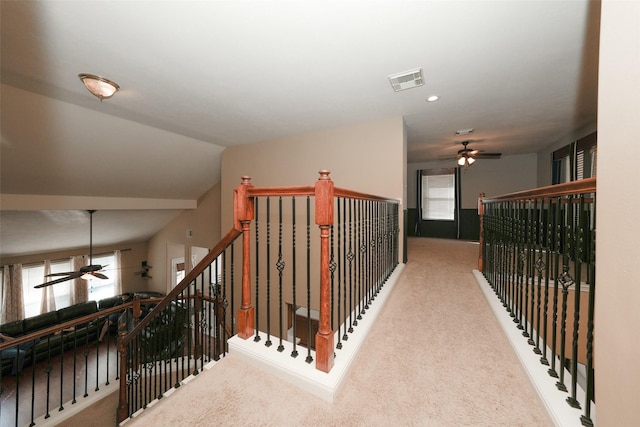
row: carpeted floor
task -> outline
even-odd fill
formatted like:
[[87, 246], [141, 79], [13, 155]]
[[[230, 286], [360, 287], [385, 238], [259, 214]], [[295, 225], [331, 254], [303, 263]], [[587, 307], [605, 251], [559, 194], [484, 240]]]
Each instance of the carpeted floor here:
[[359, 353], [341, 391], [332, 405], [321, 399], [229, 355], [216, 366], [127, 423], [127, 427], [188, 425], [367, 426], [549, 426], [550, 422], [518, 361], [489, 308], [472, 274], [477, 262], [478, 244], [449, 240], [410, 238], [408, 245], [409, 262]]

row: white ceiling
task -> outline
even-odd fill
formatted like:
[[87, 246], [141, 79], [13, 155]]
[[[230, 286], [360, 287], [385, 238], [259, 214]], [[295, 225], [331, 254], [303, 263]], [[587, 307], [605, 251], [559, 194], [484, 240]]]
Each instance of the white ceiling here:
[[[71, 218], [96, 205], [112, 206], [94, 217], [95, 229], [101, 221], [107, 232], [94, 236], [94, 245], [144, 240], [194, 201], [219, 180], [220, 154], [225, 147], [401, 115], [408, 126], [408, 162], [429, 161], [456, 154], [464, 137], [455, 136], [455, 130], [474, 128], [472, 148], [508, 155], [536, 152], [596, 124], [599, 1], [294, 1], [36, 1], [1, 1], [1, 58], [2, 102], [0, 256], [76, 246], [72, 234], [87, 242], [88, 225], [53, 220], [52, 210], [68, 210]], [[113, 98], [102, 102], [88, 93], [76, 75], [82, 72], [100, 74], [117, 82], [122, 88]], [[427, 84], [420, 88], [394, 93], [386, 76], [421, 67]], [[21, 198], [6, 198], [6, 194], [59, 196], [36, 198], [27, 206]], [[441, 96], [435, 104], [424, 101], [431, 93]]]

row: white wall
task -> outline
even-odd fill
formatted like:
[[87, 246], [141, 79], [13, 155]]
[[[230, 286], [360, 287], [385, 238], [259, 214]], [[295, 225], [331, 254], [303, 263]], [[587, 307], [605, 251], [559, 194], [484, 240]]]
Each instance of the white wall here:
[[[489, 159], [479, 160], [461, 173], [462, 209], [473, 209], [477, 208], [478, 193], [484, 192], [487, 196], [495, 196], [528, 189], [535, 188], [537, 181], [537, 154], [528, 154], [524, 155], [504, 156], [500, 159]], [[412, 163], [408, 165], [407, 170], [408, 193], [407, 200], [408, 208], [416, 208], [416, 176], [417, 170], [424, 169], [451, 167], [456, 166], [455, 162], [429, 162], [425, 163]]]
[[597, 405], [596, 426], [630, 426], [639, 424], [638, 407], [640, 400], [640, 253], [639, 247], [640, 225], [636, 215], [640, 211], [639, 180], [637, 167], [630, 163], [637, 157], [628, 155], [637, 149], [639, 139], [636, 127], [640, 121], [640, 2], [603, 0], [601, 20], [598, 116], [597, 236], [596, 240], [597, 254], [596, 285], [595, 376]]

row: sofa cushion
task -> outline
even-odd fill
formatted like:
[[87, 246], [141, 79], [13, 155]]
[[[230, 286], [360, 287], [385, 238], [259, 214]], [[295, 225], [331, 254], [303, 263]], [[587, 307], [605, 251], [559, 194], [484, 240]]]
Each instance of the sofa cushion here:
[[58, 315], [56, 311], [45, 313], [40, 315], [28, 318], [23, 321], [24, 334], [26, 334], [55, 325], [60, 322], [58, 320]]
[[10, 337], [16, 337], [20, 336], [24, 334], [23, 325], [23, 320], [19, 320], [10, 322], [0, 326], [0, 333]]
[[110, 308], [123, 303], [123, 296], [129, 296], [128, 300], [132, 300], [133, 294], [131, 293], [125, 293], [115, 296], [102, 299], [97, 303], [100, 310], [103, 310], [107, 308]]
[[165, 296], [164, 294], [160, 292], [148, 291], [144, 291], [140, 292], [135, 292], [134, 296], [138, 296], [141, 299], [160, 298]]
[[61, 323], [69, 321], [84, 316], [92, 314], [98, 311], [96, 301], [89, 301], [84, 303], [80, 303], [58, 310], [58, 321]]

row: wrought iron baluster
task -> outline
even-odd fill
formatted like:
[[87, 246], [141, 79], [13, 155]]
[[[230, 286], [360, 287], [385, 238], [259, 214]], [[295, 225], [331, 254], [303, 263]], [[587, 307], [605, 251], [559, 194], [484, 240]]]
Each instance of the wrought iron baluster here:
[[[342, 349], [342, 343], [340, 329], [343, 323], [342, 320], [344, 320], [346, 325], [346, 319], [342, 319], [341, 320], [342, 294], [342, 289], [344, 278], [344, 260], [342, 256], [342, 248], [344, 244], [342, 237], [343, 216], [342, 213], [341, 198], [337, 198], [336, 202], [337, 212], [337, 264], [338, 272], [337, 295], [337, 307], [338, 329], [338, 333], [337, 335], [338, 341], [335, 348]], [[332, 330], [334, 327], [332, 323]]]
[[230, 285], [231, 307], [231, 320], [232, 328], [231, 332], [232, 336], [235, 335], [237, 330], [236, 325], [235, 308], [236, 310], [235, 299], [235, 250], [234, 252], [235, 245], [231, 245], [230, 262], [231, 269], [230, 274]]
[[335, 271], [337, 267], [337, 264], [335, 260], [334, 246], [335, 242], [334, 226], [333, 223], [330, 227], [330, 258], [329, 262], [330, 278], [330, 322], [331, 330], [335, 330]]
[[[354, 223], [355, 211], [354, 200], [350, 198], [349, 203], [349, 247], [347, 255], [347, 258], [349, 262], [349, 325], [348, 332], [353, 333], [353, 321], [354, 299], [353, 295], [354, 291], [354, 282], [355, 270], [353, 263], [355, 256], [353, 251], [354, 241]], [[348, 335], [344, 334], [343, 340], [348, 340]]]
[[[342, 337], [343, 341], [349, 340], [347, 332], [351, 332], [352, 330], [350, 323], [351, 317], [350, 313], [351, 311], [351, 303], [347, 305], [347, 283], [349, 286], [349, 291], [351, 287], [352, 258], [351, 241], [351, 201], [343, 198], [343, 212], [344, 210], [343, 224], [345, 244], [344, 258], [343, 262], [344, 266], [343, 268], [344, 272], [343, 297], [343, 310], [344, 332]], [[349, 231], [347, 236], [347, 222]], [[346, 311], [348, 307], [350, 311]]]
[[544, 221], [546, 234], [544, 249], [545, 253], [544, 270], [544, 301], [543, 312], [544, 320], [542, 333], [543, 337], [542, 344], [542, 355], [539, 361], [544, 365], [550, 365], [547, 357], [548, 337], [549, 308], [550, 267], [552, 250], [553, 228], [553, 204], [551, 198], [546, 198], [546, 210], [544, 199], [542, 203], [542, 209], [543, 213], [546, 217]]
[[[271, 198], [267, 196], [266, 203], [266, 226], [267, 232], [266, 253], [266, 296], [267, 300], [266, 304], [267, 326], [267, 338], [265, 344], [266, 348], [272, 346], [271, 335], [271, 249]], [[283, 327], [282, 322], [282, 271], [280, 271], [279, 279], [279, 324], [280, 346], [282, 346]], [[278, 201], [279, 205], [279, 263], [281, 259], [282, 235], [282, 199], [280, 196]], [[256, 246], [256, 253], [259, 252], [257, 245]]]
[[258, 343], [261, 339], [259, 328], [259, 321], [260, 317], [259, 315], [260, 299], [259, 294], [260, 258], [259, 233], [259, 226], [260, 222], [259, 217], [259, 199], [257, 196], [254, 200], [255, 224], [255, 287], [256, 287], [255, 292], [255, 331], [254, 341]]
[[[586, 355], [586, 391], [584, 406], [584, 412], [581, 417], [581, 421], [584, 426], [592, 427], [594, 424], [591, 418], [591, 405], [594, 398], [594, 382], [593, 349], [594, 318], [595, 298], [595, 270], [592, 274], [588, 274], [589, 288], [588, 309]], [[587, 247], [590, 248], [588, 259], [589, 266], [588, 269], [591, 272], [595, 267], [595, 194], [592, 194], [593, 199], [590, 205], [589, 231], [587, 235], [589, 240]]]
[[536, 220], [535, 230], [536, 232], [536, 241], [534, 253], [535, 261], [535, 268], [537, 281], [534, 289], [537, 290], [536, 304], [535, 327], [532, 331], [535, 330], [535, 334], [534, 353], [539, 355], [543, 352], [539, 349], [541, 333], [540, 330], [541, 326], [542, 294], [542, 285], [543, 273], [545, 266], [543, 259], [543, 222], [542, 218], [543, 206], [538, 206], [538, 199], [534, 199], [534, 212], [533, 216]]
[[559, 380], [556, 384], [557, 388], [562, 391], [568, 391], [564, 382], [564, 377], [566, 358], [566, 322], [568, 313], [567, 311], [569, 288], [576, 283], [570, 273], [570, 260], [574, 242], [573, 238], [573, 205], [570, 197], [566, 200], [563, 218], [564, 230], [564, 238], [562, 252], [563, 271], [559, 279], [560, 284], [562, 287], [562, 302], [560, 340], [560, 355]]
[[556, 196], [554, 208], [554, 226], [553, 259], [554, 271], [553, 276], [554, 280], [553, 303], [552, 341], [552, 350], [551, 365], [548, 372], [551, 377], [557, 378], [558, 374], [556, 370], [556, 363], [558, 352], [557, 338], [558, 320], [558, 298], [559, 294], [560, 262], [562, 239], [562, 199]]
[[[282, 199], [280, 196], [279, 201], [279, 208], [278, 221], [279, 225], [278, 246], [278, 260], [276, 265], [279, 273], [279, 303], [278, 307], [279, 313], [279, 322], [280, 338], [279, 345], [277, 349], [280, 353], [284, 350], [283, 339], [284, 332], [283, 323], [283, 306], [282, 308], [283, 300], [283, 272], [285, 265], [282, 248], [283, 225], [282, 206]], [[271, 345], [270, 340], [269, 341], [269, 346]], [[270, 259], [268, 261], [270, 264]]]
[[293, 319], [292, 323], [293, 339], [293, 348], [291, 353], [291, 357], [296, 358], [299, 354], [297, 348], [297, 327], [295, 319], [295, 313], [297, 309], [296, 290], [297, 286], [296, 273], [296, 268], [297, 264], [296, 259], [296, 198], [292, 197], [292, 271], [292, 301]]
[[581, 279], [581, 274], [585, 232], [584, 227], [584, 206], [585, 208], [584, 193], [578, 197], [578, 202], [577, 211], [571, 217], [571, 225], [573, 230], [574, 242], [574, 254], [573, 259], [575, 280], [574, 297], [574, 316], [572, 340], [571, 371], [571, 394], [567, 399], [568, 404], [575, 408], [582, 408], [577, 399], [578, 356], [578, 346], [580, 319]]
[[527, 302], [529, 305], [528, 315], [526, 319], [529, 330], [527, 335], [528, 337], [528, 345], [535, 345], [534, 336], [534, 324], [535, 290], [535, 239], [536, 237], [534, 229], [535, 221], [534, 201], [529, 200], [526, 204], [527, 208], [526, 223], [527, 221], [527, 231], [526, 250], [527, 254], [526, 259], [527, 267], [526, 281], [528, 297]]
[[364, 266], [364, 252], [366, 248], [363, 242], [364, 238], [363, 234], [364, 229], [363, 208], [363, 201], [358, 199], [357, 204], [358, 226], [358, 239], [357, 237], [359, 255], [357, 259], [358, 260], [357, 275], [357, 307], [358, 307], [356, 319], [353, 324], [357, 327], [357, 320], [361, 320], [363, 311], [362, 302], [363, 298]]

